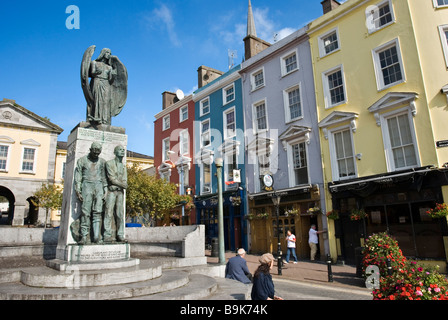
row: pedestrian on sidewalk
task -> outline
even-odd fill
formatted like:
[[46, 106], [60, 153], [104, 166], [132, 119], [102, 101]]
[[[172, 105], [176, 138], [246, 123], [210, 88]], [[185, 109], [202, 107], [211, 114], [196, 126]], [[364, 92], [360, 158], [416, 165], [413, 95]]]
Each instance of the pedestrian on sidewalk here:
[[246, 254], [245, 250], [243, 248], [239, 248], [236, 256], [229, 259], [226, 265], [225, 274], [225, 278], [236, 280], [241, 282], [245, 284], [250, 284], [251, 282], [252, 276], [248, 269], [246, 260], [244, 258]]
[[291, 253], [292, 253], [294, 260], [294, 264], [297, 264], [298, 260], [296, 254], [296, 238], [294, 234], [289, 230], [288, 229], [287, 234], [285, 240], [287, 243], [287, 250], [286, 259], [285, 263], [288, 264], [289, 262]]
[[273, 255], [269, 253], [264, 253], [259, 259], [260, 265], [256, 271], [254, 275], [254, 280], [251, 295], [252, 300], [283, 300], [282, 298], [275, 295], [274, 285], [270, 271], [273, 267], [274, 263], [274, 259]]
[[311, 252], [310, 255], [310, 260], [314, 262], [317, 251], [318, 239], [318, 234], [324, 233], [328, 231], [325, 230], [321, 231], [316, 231], [316, 225], [314, 224], [312, 224], [310, 229], [309, 232], [309, 244]]

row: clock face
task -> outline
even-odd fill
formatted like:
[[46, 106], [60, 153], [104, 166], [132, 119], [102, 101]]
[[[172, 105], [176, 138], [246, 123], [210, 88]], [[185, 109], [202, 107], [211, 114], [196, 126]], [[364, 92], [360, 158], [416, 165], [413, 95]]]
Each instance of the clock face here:
[[263, 176], [263, 182], [266, 187], [271, 187], [273, 184], [273, 177], [271, 175], [267, 174]]

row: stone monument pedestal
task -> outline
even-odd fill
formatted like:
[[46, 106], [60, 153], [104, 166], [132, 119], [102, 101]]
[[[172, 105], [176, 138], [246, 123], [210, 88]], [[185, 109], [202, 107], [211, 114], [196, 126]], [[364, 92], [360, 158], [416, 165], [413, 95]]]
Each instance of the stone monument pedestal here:
[[[48, 262], [47, 266], [60, 270], [76, 269], [81, 270], [106, 269], [134, 266], [139, 264], [139, 259], [130, 259], [130, 244], [120, 242], [104, 243], [93, 243], [93, 238], [91, 244], [79, 244], [80, 236], [80, 227], [81, 203], [77, 197], [74, 187], [74, 175], [78, 159], [87, 155], [93, 142], [101, 143], [102, 149], [99, 157], [107, 161], [115, 158], [114, 150], [116, 146], [123, 146], [126, 150], [127, 144], [127, 136], [124, 128], [101, 125], [94, 128], [90, 123], [82, 122], [74, 128], [68, 138], [66, 167], [60, 228], [56, 253], [56, 259]], [[124, 157], [123, 164], [126, 165], [126, 157]], [[123, 213], [125, 211], [125, 200], [124, 203]], [[113, 227], [116, 230], [115, 224]]]
[[[88, 245], [80, 245], [74, 244], [66, 246], [64, 251], [60, 250], [59, 253], [59, 258], [49, 261], [46, 265], [52, 268], [63, 271], [76, 270], [82, 271], [87, 270], [109, 269], [122, 268], [135, 266], [140, 263], [139, 259], [134, 259], [130, 258], [130, 244], [126, 243], [120, 244]], [[64, 252], [65, 256], [61, 257]]]

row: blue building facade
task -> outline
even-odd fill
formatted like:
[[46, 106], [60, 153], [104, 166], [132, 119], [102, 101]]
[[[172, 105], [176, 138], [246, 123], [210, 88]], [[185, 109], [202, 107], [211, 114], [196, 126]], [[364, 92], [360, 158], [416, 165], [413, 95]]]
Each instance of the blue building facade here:
[[239, 71], [242, 67], [239, 65], [194, 92], [193, 97], [195, 104], [195, 124], [194, 129], [195, 133], [194, 144], [195, 155], [194, 160], [196, 168], [196, 188], [195, 203], [197, 215], [197, 223], [206, 225], [206, 242], [211, 243], [211, 239], [218, 237], [218, 202], [216, 168], [215, 161], [218, 157], [223, 159], [222, 179], [223, 183], [224, 237], [226, 250], [235, 250], [242, 247], [248, 250], [247, 221], [245, 217], [247, 213], [246, 194], [245, 145], [242, 83]]

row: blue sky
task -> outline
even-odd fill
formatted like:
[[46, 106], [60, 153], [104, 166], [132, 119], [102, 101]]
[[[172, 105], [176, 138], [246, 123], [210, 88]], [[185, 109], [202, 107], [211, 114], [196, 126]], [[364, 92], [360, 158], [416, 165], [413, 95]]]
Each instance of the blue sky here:
[[[22, 0], [9, 1], [1, 0], [0, 5], [2, 16], [0, 20], [0, 101], [4, 98], [13, 99], [20, 105], [60, 126], [64, 131], [58, 139], [65, 142], [71, 130], [80, 122], [85, 120], [86, 106], [80, 83], [80, 65], [83, 53], [91, 45], [96, 45], [95, 59], [104, 47], [110, 48], [113, 55], [117, 55], [127, 68], [129, 76], [127, 102], [121, 114], [112, 119], [112, 125], [126, 128], [129, 150], [153, 156], [154, 126], [154, 115], [161, 111], [162, 92], [180, 89], [190, 95], [197, 87], [197, 68], [204, 65], [223, 71], [228, 70], [228, 49], [237, 51], [236, 64], [240, 63], [244, 55], [243, 39], [246, 33], [248, 0], [191, 0], [185, 1], [105, 0], [44, 0], [40, 1]], [[282, 1], [262, 0], [252, 0], [258, 37], [272, 43], [274, 34], [278, 34], [278, 39], [287, 35], [322, 15], [321, 0], [286, 0]], [[65, 22], [70, 15], [65, 9], [71, 5], [77, 5], [80, 14], [79, 29], [68, 29]]]

